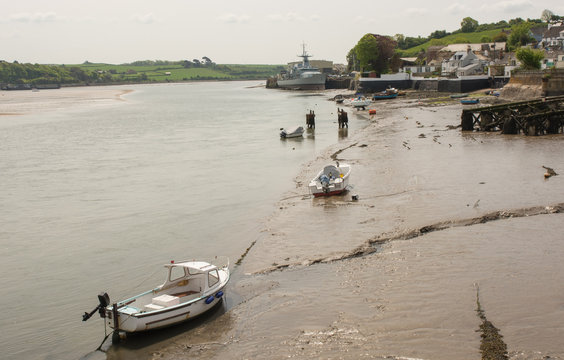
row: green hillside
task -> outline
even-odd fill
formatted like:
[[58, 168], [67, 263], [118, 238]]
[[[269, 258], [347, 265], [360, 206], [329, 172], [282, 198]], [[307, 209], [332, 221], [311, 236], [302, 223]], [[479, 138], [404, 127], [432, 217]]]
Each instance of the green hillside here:
[[152, 65], [123, 64], [119, 65], [86, 63], [77, 65], [72, 65], [80, 68], [83, 70], [96, 73], [107, 76], [109, 75], [113, 81], [138, 81], [161, 82], [171, 81], [172, 82], [196, 80], [218, 80], [257, 79], [265, 79], [278, 73], [284, 68], [280, 65], [203, 65], [196, 67], [185, 67], [181, 62], [172, 62], [168, 64]]
[[129, 83], [134, 82], [144, 83], [159, 82], [175, 82], [199, 80], [246, 80], [265, 79], [275, 75], [285, 68], [281, 65], [240, 65], [236, 64], [220, 65], [213, 63], [196, 63], [188, 61], [140, 61], [129, 64], [115, 64], [92, 63], [56, 65], [24, 64], [0, 61], [0, 84], [27, 85], [57, 84], [64, 85]]
[[487, 38], [491, 39], [501, 32], [501, 29], [494, 29], [479, 32], [463, 33], [461, 32], [448, 35], [440, 39], [432, 39], [420, 45], [404, 50], [399, 50], [400, 55], [403, 57], [413, 57], [418, 55], [421, 50], [426, 51], [429, 46], [438, 45], [445, 45], [465, 43], [481, 43], [483, 38]]

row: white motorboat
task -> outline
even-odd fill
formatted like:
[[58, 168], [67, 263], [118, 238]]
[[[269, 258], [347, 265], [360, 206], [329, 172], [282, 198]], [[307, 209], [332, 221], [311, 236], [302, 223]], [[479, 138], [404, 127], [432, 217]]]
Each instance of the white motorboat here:
[[282, 138], [287, 138], [302, 137], [304, 130], [304, 129], [301, 125], [296, 127], [286, 129], [282, 129], [280, 136]]
[[351, 106], [352, 106], [355, 108], [365, 110], [365, 108], [371, 104], [371, 100], [370, 99], [363, 96], [358, 96], [350, 101]]
[[114, 336], [120, 332], [133, 333], [165, 327], [193, 318], [206, 312], [222, 301], [224, 294], [224, 289], [230, 278], [229, 261], [227, 257], [217, 257], [212, 261], [200, 261], [196, 260], [177, 262], [172, 261], [165, 265], [167, 272], [166, 280], [162, 285], [130, 298], [112, 304], [107, 293], [98, 294], [99, 304], [92, 312], [83, 314], [83, 321], [87, 320], [97, 311], [110, 327], [114, 329]]
[[326, 165], [309, 184], [310, 191], [314, 197], [326, 196], [339, 194], [345, 191], [348, 185], [351, 171], [351, 166], [348, 164], [340, 164], [336, 161], [336, 165]]

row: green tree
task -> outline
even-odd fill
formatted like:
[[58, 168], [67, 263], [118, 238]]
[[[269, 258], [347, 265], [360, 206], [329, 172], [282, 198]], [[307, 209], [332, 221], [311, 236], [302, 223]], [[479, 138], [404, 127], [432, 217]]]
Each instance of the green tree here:
[[429, 39], [439, 39], [444, 37], [448, 35], [449, 33], [446, 32], [446, 30], [437, 30], [435, 31], [429, 35]]
[[482, 43], [488, 43], [492, 42], [492, 39], [488, 36], [482, 36], [481, 40], [479, 41]]
[[357, 59], [358, 59], [361, 71], [365, 71], [376, 70], [376, 63], [380, 56], [378, 42], [375, 37], [371, 34], [365, 34], [359, 41], [355, 47], [355, 51]]
[[461, 32], [465, 33], [474, 32], [478, 26], [479, 25], [478, 21], [475, 20], [470, 17], [467, 17], [462, 20], [461, 25]]
[[500, 32], [494, 36], [492, 40], [495, 42], [506, 42], [508, 39], [507, 34], [503, 33], [505, 32]]
[[541, 68], [541, 62], [544, 58], [544, 52], [541, 50], [535, 50], [528, 48], [523, 47], [517, 50], [515, 55], [521, 63], [521, 68], [528, 70], [537, 70]]
[[360, 70], [363, 71], [374, 71], [378, 73], [385, 73], [390, 69], [397, 46], [397, 42], [390, 37], [376, 34], [365, 34], [359, 41], [353, 49], [353, 53], [349, 52], [348, 58], [350, 67], [351, 62], [351, 58], [355, 58], [359, 62]]
[[510, 49], [517, 49], [518, 47], [526, 45], [529, 42], [533, 40], [529, 33], [529, 24], [524, 22], [512, 27], [511, 33], [508, 39], [508, 44]]
[[356, 50], [357, 49], [353, 48], [348, 53], [346, 57], [348, 65], [347, 66], [347, 70], [350, 71], [356, 71], [360, 70], [360, 64], [358, 59], [356, 55]]
[[513, 26], [516, 25], [520, 24], [525, 22], [526, 21], [519, 17], [518, 18], [512, 19], [509, 21], [509, 25]]

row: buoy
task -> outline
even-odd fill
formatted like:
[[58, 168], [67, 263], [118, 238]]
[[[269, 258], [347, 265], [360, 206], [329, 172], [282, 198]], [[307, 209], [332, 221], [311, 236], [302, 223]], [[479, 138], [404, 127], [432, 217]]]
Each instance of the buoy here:
[[223, 296], [223, 292], [222, 291], [218, 291], [220, 292], [216, 293], [215, 297], [219, 299], [220, 298]]
[[206, 304], [211, 304], [209, 303], [213, 302], [214, 298], [213, 294], [212, 296], [211, 294], [205, 301]]

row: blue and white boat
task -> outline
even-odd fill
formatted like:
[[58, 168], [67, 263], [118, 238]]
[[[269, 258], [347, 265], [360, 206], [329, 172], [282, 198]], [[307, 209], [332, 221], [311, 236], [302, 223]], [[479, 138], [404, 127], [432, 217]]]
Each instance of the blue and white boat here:
[[97, 295], [100, 303], [96, 309], [83, 315], [83, 321], [88, 320], [97, 310], [107, 325], [114, 330], [114, 335], [121, 332], [132, 333], [156, 329], [176, 324], [191, 319], [208, 311], [221, 302], [225, 292], [225, 287], [230, 278], [229, 265], [229, 259], [225, 257], [219, 257], [209, 261], [191, 261], [173, 262], [165, 265], [167, 275], [163, 284], [145, 292], [127, 299], [112, 304], [107, 293]]

